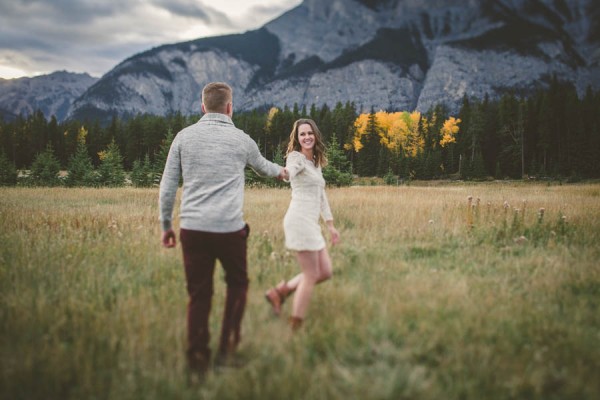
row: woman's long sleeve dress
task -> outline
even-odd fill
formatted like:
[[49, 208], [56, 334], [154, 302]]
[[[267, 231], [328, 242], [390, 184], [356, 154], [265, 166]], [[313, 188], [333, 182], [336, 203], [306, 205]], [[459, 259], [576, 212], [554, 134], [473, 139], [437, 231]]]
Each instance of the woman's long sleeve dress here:
[[326, 244], [319, 222], [321, 216], [324, 221], [333, 220], [331, 210], [325, 192], [325, 181], [320, 167], [317, 167], [300, 152], [294, 151], [287, 155], [286, 165], [292, 190], [291, 201], [283, 221], [285, 237], [285, 244], [288, 249], [299, 251], [317, 251], [325, 248]]

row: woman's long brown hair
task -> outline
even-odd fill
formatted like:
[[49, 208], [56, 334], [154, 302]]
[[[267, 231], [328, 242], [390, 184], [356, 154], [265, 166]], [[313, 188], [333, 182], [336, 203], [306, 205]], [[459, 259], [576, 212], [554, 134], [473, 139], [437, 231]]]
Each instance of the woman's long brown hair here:
[[311, 119], [302, 118], [304, 119], [298, 119], [294, 124], [291, 132], [288, 146], [286, 156], [293, 151], [301, 152], [301, 147], [298, 138], [298, 130], [301, 125], [306, 124], [310, 125], [315, 137], [315, 145], [313, 149], [313, 154], [314, 160], [312, 160], [317, 167], [324, 167], [327, 165], [326, 150], [325, 144], [323, 142], [322, 135], [315, 122]]

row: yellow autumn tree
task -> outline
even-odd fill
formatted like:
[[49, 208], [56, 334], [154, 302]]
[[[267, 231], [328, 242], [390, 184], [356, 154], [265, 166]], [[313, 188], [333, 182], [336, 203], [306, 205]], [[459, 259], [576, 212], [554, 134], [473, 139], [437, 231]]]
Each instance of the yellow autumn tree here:
[[358, 116], [354, 122], [355, 134], [351, 144], [347, 144], [344, 146], [347, 151], [352, 149], [356, 152], [359, 152], [363, 146], [361, 142], [361, 138], [366, 132], [368, 121], [369, 113], [363, 113]]
[[461, 120], [453, 117], [449, 117], [444, 123], [440, 131], [441, 137], [439, 144], [444, 148], [447, 144], [456, 142], [456, 135], [459, 131], [459, 126]]
[[276, 114], [280, 112], [280, 110], [276, 107], [272, 107], [269, 111], [267, 117], [265, 125], [265, 131], [270, 133], [273, 121], [274, 118]]
[[411, 113], [405, 112], [402, 113], [402, 118], [406, 126], [406, 134], [402, 138], [402, 148], [406, 153], [408, 155], [413, 157], [423, 150], [425, 145], [425, 141], [419, 130], [419, 125], [424, 119], [420, 112], [416, 111]]
[[[418, 111], [410, 112], [405, 111], [388, 113], [384, 111], [375, 112], [375, 117], [379, 130], [380, 144], [392, 152], [404, 151], [407, 156], [414, 157], [425, 148], [425, 139], [419, 129], [419, 125], [425, 133], [429, 131], [436, 125], [438, 116], [434, 113], [429, 120]], [[367, 112], [358, 116], [354, 123], [355, 133], [352, 143], [345, 145], [346, 150], [352, 150], [359, 153], [363, 146], [361, 140], [362, 136], [366, 134], [369, 116]], [[439, 134], [441, 138], [439, 144], [443, 147], [450, 143], [457, 142], [455, 137], [459, 130], [460, 119], [449, 117], [443, 124]]]
[[380, 143], [388, 149], [392, 151], [397, 150], [401, 147], [402, 138], [406, 131], [406, 125], [403, 120], [401, 112], [389, 113], [381, 111], [376, 114], [376, 121], [381, 129], [380, 138]]
[[[389, 150], [396, 152], [404, 150], [409, 155], [413, 156], [424, 147], [424, 140], [419, 133], [419, 123], [422, 117], [420, 112], [416, 111], [411, 113], [405, 111], [389, 113], [384, 111], [380, 111], [374, 114], [379, 129], [380, 143]], [[355, 135], [351, 145], [346, 145], [347, 150], [354, 149], [355, 152], [359, 152], [362, 148], [361, 138], [366, 133], [369, 115], [367, 112], [359, 115], [355, 121]]]
[[[77, 137], [77, 143], [86, 145], [86, 138], [88, 134], [88, 132], [85, 128], [84, 126], [81, 126], [78, 132]], [[65, 132], [65, 136], [67, 133], [68, 132]]]

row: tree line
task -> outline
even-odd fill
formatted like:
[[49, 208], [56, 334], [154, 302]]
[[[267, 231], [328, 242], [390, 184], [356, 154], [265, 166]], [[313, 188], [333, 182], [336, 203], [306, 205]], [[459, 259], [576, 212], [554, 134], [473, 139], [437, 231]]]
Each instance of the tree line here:
[[[307, 117], [316, 121], [328, 146], [330, 165], [324, 172], [329, 183], [343, 185], [352, 183], [352, 176], [379, 176], [391, 183], [399, 180], [459, 178], [466, 179], [543, 177], [578, 179], [600, 177], [600, 165], [596, 160], [600, 150], [600, 93], [590, 89], [580, 98], [572, 85], [552, 79], [548, 88], [525, 96], [509, 92], [497, 100], [464, 98], [457, 114], [452, 116], [442, 104], [425, 112], [372, 110], [368, 113], [359, 113], [354, 103], [305, 107], [296, 106], [234, 113], [233, 122], [253, 138], [266, 158], [282, 164], [291, 128], [295, 119]], [[126, 119], [115, 117], [108, 123], [87, 120], [58, 122], [53, 115], [49, 120], [38, 110], [30, 116], [20, 116], [12, 121], [0, 121], [0, 182], [5, 185], [17, 183], [17, 170], [28, 170], [28, 175], [18, 179], [24, 184], [44, 184], [76, 186], [118, 186], [128, 182], [137, 186], [150, 186], [158, 183], [170, 144], [176, 133], [199, 119], [200, 115], [185, 116], [179, 113], [167, 116], [139, 115]], [[247, 172], [248, 183], [266, 183], [251, 172]]]

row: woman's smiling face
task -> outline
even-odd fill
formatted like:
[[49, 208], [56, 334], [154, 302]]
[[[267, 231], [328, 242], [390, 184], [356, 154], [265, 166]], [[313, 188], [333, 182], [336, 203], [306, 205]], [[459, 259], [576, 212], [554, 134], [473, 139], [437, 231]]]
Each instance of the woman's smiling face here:
[[303, 152], [305, 151], [312, 152], [315, 145], [315, 134], [310, 124], [301, 124], [298, 128], [298, 141], [300, 145]]

